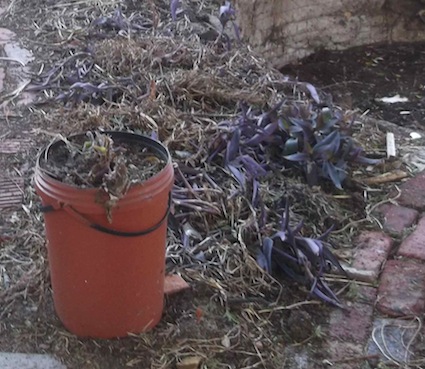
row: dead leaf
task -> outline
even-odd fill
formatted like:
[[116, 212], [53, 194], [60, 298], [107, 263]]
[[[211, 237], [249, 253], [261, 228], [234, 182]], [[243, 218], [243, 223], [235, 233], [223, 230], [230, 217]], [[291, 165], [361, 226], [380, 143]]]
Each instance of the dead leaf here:
[[202, 360], [202, 357], [198, 356], [188, 356], [190, 357], [186, 357], [176, 364], [177, 368], [178, 369], [195, 369], [199, 368], [200, 365]]

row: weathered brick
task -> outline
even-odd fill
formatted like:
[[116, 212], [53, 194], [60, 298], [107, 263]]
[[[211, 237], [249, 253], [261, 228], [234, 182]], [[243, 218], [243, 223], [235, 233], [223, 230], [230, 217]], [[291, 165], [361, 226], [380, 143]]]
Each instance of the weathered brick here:
[[425, 209], [425, 170], [414, 177], [409, 179], [399, 187], [401, 193], [397, 200], [398, 204], [409, 208], [413, 208], [421, 211]]
[[388, 236], [381, 232], [373, 231], [365, 231], [360, 234], [355, 241], [355, 246], [356, 248], [354, 253], [352, 267], [359, 270], [364, 270], [370, 272], [374, 280], [377, 280], [381, 269], [382, 264], [387, 258], [393, 244], [393, 240]]
[[405, 257], [414, 258], [425, 261], [425, 217], [422, 217], [413, 233], [406, 238], [402, 243], [398, 251], [398, 255]]
[[277, 353], [277, 360], [284, 362], [284, 369], [309, 369], [315, 366], [311, 353], [307, 345], [289, 345], [284, 348], [283, 352]]
[[398, 235], [402, 234], [405, 229], [410, 227], [417, 221], [419, 213], [417, 210], [401, 206], [390, 204], [384, 204], [378, 208], [377, 212], [382, 214], [384, 218], [384, 222], [383, 226], [385, 231], [392, 233], [398, 234]]
[[365, 344], [370, 333], [370, 329], [372, 324], [373, 306], [359, 303], [352, 303], [347, 306], [347, 309], [334, 309], [331, 313], [329, 323], [329, 337], [346, 342]]
[[175, 274], [171, 274], [173, 275], [167, 275], [165, 276], [164, 285], [164, 294], [169, 295], [175, 294], [182, 291], [186, 290], [190, 288], [189, 284], [179, 275]]
[[377, 288], [373, 287], [365, 286], [359, 286], [358, 289], [357, 295], [355, 301], [363, 304], [374, 305], [375, 305], [377, 294]]
[[425, 311], [425, 266], [418, 262], [411, 260], [389, 260], [386, 264], [381, 277], [380, 285], [378, 291], [377, 307], [379, 311], [390, 316], [395, 317], [409, 315], [422, 315]]
[[328, 353], [325, 357], [325, 361], [330, 363], [332, 369], [357, 369], [361, 367], [362, 362], [367, 360], [358, 360], [363, 356], [363, 345], [351, 343], [352, 342], [343, 342], [336, 340], [332, 340], [327, 343], [327, 349]]

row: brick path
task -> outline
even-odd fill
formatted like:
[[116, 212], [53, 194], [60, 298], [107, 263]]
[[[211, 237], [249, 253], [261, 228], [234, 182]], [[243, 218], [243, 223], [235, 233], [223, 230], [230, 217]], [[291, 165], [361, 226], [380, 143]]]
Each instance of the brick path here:
[[381, 205], [377, 210], [384, 220], [383, 232], [365, 231], [354, 241], [355, 253], [350, 271], [354, 279], [369, 282], [373, 287], [361, 286], [354, 301], [347, 301], [348, 310], [333, 310], [327, 329], [327, 345], [329, 356], [325, 361], [335, 369], [356, 369], [362, 367], [366, 360], [374, 367], [379, 361], [393, 365], [400, 364], [403, 368], [412, 360], [424, 359], [415, 356], [414, 346], [409, 347], [409, 342], [419, 338], [416, 334], [425, 334], [425, 330], [421, 327], [419, 319], [425, 312], [425, 215], [420, 214], [425, 208], [425, 171], [403, 183], [400, 187], [401, 192], [396, 201]]

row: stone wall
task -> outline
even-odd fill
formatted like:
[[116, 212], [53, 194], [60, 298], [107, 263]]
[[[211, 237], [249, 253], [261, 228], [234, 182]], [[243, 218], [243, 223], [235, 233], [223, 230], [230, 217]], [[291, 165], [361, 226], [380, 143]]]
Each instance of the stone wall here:
[[245, 39], [275, 65], [279, 68], [289, 63], [309, 55], [320, 49], [344, 49], [355, 46], [384, 42], [407, 41], [418, 41], [425, 40], [425, 0], [234, 0], [238, 21]]

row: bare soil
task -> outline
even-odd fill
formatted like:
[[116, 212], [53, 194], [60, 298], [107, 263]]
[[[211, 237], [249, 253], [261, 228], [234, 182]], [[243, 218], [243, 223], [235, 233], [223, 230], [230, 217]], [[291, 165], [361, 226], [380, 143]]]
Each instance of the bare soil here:
[[[343, 51], [321, 51], [304, 59], [293, 65], [289, 65], [282, 69], [282, 73], [296, 77], [300, 80], [309, 81], [331, 94], [335, 102], [348, 109], [357, 109], [362, 113], [366, 113], [374, 118], [392, 122], [398, 125], [414, 129], [423, 130], [425, 122], [425, 75], [423, 71], [425, 67], [425, 43], [399, 43], [358, 47]], [[399, 95], [408, 99], [409, 101], [389, 104], [378, 100], [382, 98], [395, 96]]]

